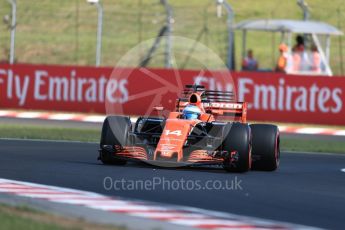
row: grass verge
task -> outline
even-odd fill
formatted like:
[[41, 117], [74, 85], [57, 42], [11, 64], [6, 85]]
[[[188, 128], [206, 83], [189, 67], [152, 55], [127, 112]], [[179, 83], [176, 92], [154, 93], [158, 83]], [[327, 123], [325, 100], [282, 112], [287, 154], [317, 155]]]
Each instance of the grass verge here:
[[33, 139], [39, 139], [58, 140], [75, 141], [94, 142], [98, 142], [100, 137], [100, 130], [95, 128], [72, 128], [49, 126], [26, 125], [4, 124], [0, 124], [0, 138], [10, 138]]
[[81, 219], [77, 219], [67, 218], [46, 213], [41, 212], [26, 206], [22, 206], [14, 207], [0, 204], [0, 229], [4, 229], [8, 230], [15, 229], [38, 230], [51, 230], [74, 229], [86, 229], [109, 230], [123, 230], [127, 228], [122, 227], [118, 227], [102, 225], [95, 224], [89, 223]]
[[[33, 139], [61, 140], [73, 141], [98, 142], [100, 137], [100, 130], [97, 128], [70, 128], [50, 126], [44, 127], [46, 126], [41, 127], [33, 125], [24, 125], [4, 124], [0, 124], [0, 138], [10, 138]], [[334, 140], [306, 139], [308, 138], [301, 139], [290, 137], [283, 137], [281, 141], [281, 147], [283, 151], [294, 151], [317, 152], [324, 152], [345, 153], [345, 142]]]
[[314, 152], [335, 153], [345, 153], [345, 143], [340, 141], [334, 140], [320, 140], [314, 139], [314, 140], [291, 138], [282, 138], [281, 141], [281, 150], [284, 151], [291, 151], [310, 152]]

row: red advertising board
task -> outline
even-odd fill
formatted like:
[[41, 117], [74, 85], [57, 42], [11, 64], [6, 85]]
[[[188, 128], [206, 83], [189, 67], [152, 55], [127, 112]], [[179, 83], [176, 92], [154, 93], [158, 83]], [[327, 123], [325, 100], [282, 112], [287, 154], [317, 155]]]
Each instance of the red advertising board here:
[[23, 64], [10, 65], [2, 64], [0, 68], [0, 108], [5, 109], [21, 109], [76, 112], [89, 113], [118, 113], [134, 115], [142, 115], [150, 113], [152, 107], [160, 105], [172, 109], [183, 85], [196, 83], [205, 85], [208, 89], [229, 90], [234, 90], [238, 101], [248, 101], [248, 116], [250, 120], [339, 125], [345, 125], [345, 111], [344, 107], [345, 77], [292, 76], [278, 73], [262, 72], [236, 72], [230, 73], [226, 71], [204, 71], [164, 69], [120, 69], [72, 66], [35, 65]]

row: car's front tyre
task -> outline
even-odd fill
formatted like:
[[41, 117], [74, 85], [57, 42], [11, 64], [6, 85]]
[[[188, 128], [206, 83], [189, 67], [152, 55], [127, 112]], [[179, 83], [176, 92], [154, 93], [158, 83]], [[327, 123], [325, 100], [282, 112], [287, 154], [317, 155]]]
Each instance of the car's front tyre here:
[[222, 147], [222, 149], [226, 151], [230, 154], [235, 151], [235, 159], [229, 156], [229, 157], [224, 159], [223, 167], [226, 171], [233, 172], [245, 172], [251, 169], [251, 164], [251, 134], [250, 130], [249, 125], [236, 122], [237, 123], [228, 123], [224, 128], [223, 134], [224, 136]]
[[126, 145], [128, 140], [128, 135], [131, 128], [131, 122], [129, 117], [121, 116], [107, 116], [103, 123], [100, 144], [100, 153], [99, 158], [102, 162], [104, 164], [122, 165], [126, 164], [126, 160], [116, 158], [113, 155], [115, 151], [115, 147], [122, 147]]

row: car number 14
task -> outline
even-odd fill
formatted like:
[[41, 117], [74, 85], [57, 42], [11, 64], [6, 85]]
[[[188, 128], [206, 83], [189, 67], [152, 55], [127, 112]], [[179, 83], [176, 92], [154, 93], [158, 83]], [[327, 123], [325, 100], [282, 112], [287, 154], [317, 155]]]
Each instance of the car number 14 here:
[[181, 136], [182, 134], [181, 130], [173, 130], [175, 131], [169, 130], [165, 130], [165, 135], [170, 136], [168, 135], [172, 135]]

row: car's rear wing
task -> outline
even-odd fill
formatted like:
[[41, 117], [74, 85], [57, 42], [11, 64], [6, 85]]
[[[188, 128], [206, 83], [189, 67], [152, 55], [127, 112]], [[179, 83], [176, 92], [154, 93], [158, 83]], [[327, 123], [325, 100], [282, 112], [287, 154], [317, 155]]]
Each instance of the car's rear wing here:
[[247, 108], [246, 102], [236, 102], [233, 92], [228, 91], [206, 90], [203, 86], [195, 85], [187, 85], [183, 91], [181, 97], [177, 99], [176, 106], [176, 111], [180, 112], [189, 104], [195, 104], [204, 109], [206, 113], [210, 113], [218, 118], [222, 118], [230, 120], [234, 119], [242, 122], [246, 122]]
[[[217, 118], [219, 119], [232, 120], [240, 121], [244, 123], [246, 122], [247, 112], [247, 103], [245, 102], [202, 102], [202, 105], [206, 113], [209, 113], [213, 115]], [[177, 101], [176, 110], [178, 112], [182, 112], [185, 107], [191, 103], [187, 101], [182, 101], [178, 99]]]
[[193, 93], [199, 94], [201, 97], [201, 101], [204, 102], [234, 102], [235, 100], [234, 93], [230, 91], [207, 90], [206, 90], [204, 86], [198, 85], [186, 85], [182, 92], [182, 94], [180, 98], [181, 101], [189, 101], [190, 97]]
[[231, 118], [235, 118], [233, 119], [238, 120], [244, 123], [246, 122], [247, 112], [247, 103], [245, 102], [210, 102], [209, 104], [205, 103], [203, 104], [206, 111], [216, 116], [225, 117], [226, 119]]

